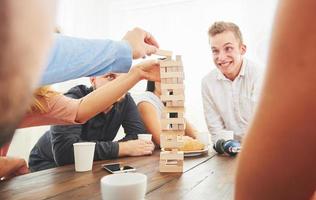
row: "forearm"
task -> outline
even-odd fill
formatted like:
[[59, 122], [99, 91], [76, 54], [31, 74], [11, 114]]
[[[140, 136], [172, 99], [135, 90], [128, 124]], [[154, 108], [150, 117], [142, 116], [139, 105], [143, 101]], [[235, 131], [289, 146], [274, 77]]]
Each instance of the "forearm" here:
[[160, 145], [160, 141], [161, 125], [160, 116], [158, 116], [156, 109], [151, 103], [144, 101], [145, 102], [140, 102], [138, 105], [138, 109], [141, 117], [143, 121], [146, 128], [151, 135], [152, 133], [153, 140], [155, 144]]
[[4, 177], [11, 176], [22, 167], [26, 166], [26, 163], [24, 159], [16, 158], [4, 157], [0, 157], [0, 178]]
[[97, 160], [114, 159], [118, 157], [119, 155], [119, 143], [115, 141], [94, 141], [96, 142], [95, 151], [94, 159]]
[[197, 131], [198, 132], [193, 125], [186, 120], [185, 135], [189, 136], [195, 139], [196, 139], [197, 135]]
[[77, 122], [81, 123], [86, 121], [97, 114], [103, 111], [114, 103], [132, 87], [139, 81], [141, 80], [141, 76], [137, 70], [138, 69], [132, 69], [129, 73], [120, 76], [113, 81], [101, 87], [84, 97], [83, 98], [80, 104], [79, 109], [77, 113], [76, 120]]
[[41, 84], [45, 85], [82, 77], [95, 76], [102, 75], [108, 72], [126, 73], [130, 69], [132, 62], [132, 51], [130, 46], [127, 42], [123, 41], [102, 40], [84, 39], [71, 37], [60, 35], [56, 35], [56, 40], [50, 56], [50, 60], [44, 72], [42, 79]]
[[[315, 35], [316, 27], [314, 22], [316, 2], [312, 0], [299, 1], [291, 0], [283, 0], [280, 5], [274, 32], [271, 42], [272, 46], [263, 94], [255, 116], [243, 144], [243, 149], [239, 158], [236, 182], [236, 200], [259, 199], [310, 199], [315, 191], [316, 182], [315, 161], [315, 154], [316, 150], [315, 139], [316, 97], [315, 93], [316, 89], [314, 79], [316, 73], [315, 62], [315, 43], [316, 39]], [[302, 44], [302, 33], [305, 33], [304, 40]]]
[[119, 148], [118, 157], [130, 156], [129, 155], [129, 154], [131, 151], [129, 148], [129, 146], [127, 142], [119, 142], [118, 145], [119, 143]]

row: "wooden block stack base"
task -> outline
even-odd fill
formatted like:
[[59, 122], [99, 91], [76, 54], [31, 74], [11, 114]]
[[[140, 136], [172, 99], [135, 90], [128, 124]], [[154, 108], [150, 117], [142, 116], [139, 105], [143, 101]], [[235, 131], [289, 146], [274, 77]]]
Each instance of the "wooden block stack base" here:
[[184, 153], [181, 151], [174, 150], [170, 151], [160, 152], [160, 161], [159, 166], [160, 172], [183, 172], [183, 167]]
[[161, 123], [161, 127], [162, 129], [160, 137], [160, 145], [163, 150], [160, 154], [160, 159], [159, 168], [160, 172], [183, 172], [183, 166], [184, 156], [183, 152], [177, 150], [184, 145], [183, 138], [185, 128], [184, 109], [184, 101], [185, 97], [184, 92], [184, 86], [183, 82], [184, 78], [183, 67], [182, 63], [181, 56], [176, 56], [176, 60], [172, 60], [172, 51], [160, 50], [155, 54], [162, 56], [165, 56], [165, 59], [160, 60], [161, 90], [161, 99], [165, 106], [162, 116]]

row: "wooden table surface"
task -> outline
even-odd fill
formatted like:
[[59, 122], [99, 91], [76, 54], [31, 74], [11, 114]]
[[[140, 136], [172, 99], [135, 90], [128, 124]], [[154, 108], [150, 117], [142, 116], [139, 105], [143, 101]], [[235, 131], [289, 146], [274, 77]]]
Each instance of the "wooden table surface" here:
[[195, 157], [186, 157], [184, 164], [184, 173], [159, 173], [159, 151], [155, 151], [153, 155], [149, 156], [121, 158], [113, 160], [99, 161], [94, 162], [93, 170], [89, 172], [75, 172], [74, 165], [70, 165], [42, 171], [13, 178], [13, 179], [0, 183], [0, 200], [10, 199], [15, 200], [24, 199], [22, 200], [31, 199], [56, 199], [67, 200], [74, 199], [78, 200], [95, 199], [101, 199], [100, 186], [100, 179], [105, 176], [110, 174], [101, 168], [101, 164], [115, 162], [120, 162], [135, 167], [138, 172], [146, 174], [148, 178], [146, 200], [159, 199], [167, 200], [170, 199], [174, 200], [179, 199], [197, 199], [201, 200], [205, 199], [212, 200], [233, 199], [234, 178], [236, 162], [236, 158], [216, 155], [212, 150], [206, 154]]

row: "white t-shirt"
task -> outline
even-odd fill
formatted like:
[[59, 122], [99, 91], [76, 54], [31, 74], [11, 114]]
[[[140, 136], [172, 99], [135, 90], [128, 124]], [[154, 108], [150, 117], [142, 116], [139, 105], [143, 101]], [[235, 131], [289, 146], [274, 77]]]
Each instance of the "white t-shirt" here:
[[137, 105], [142, 102], [148, 102], [152, 104], [155, 108], [157, 112], [159, 118], [161, 118], [162, 114], [162, 113], [164, 106], [162, 102], [159, 97], [154, 94], [154, 93], [147, 91], [146, 92], [139, 94], [133, 94], [132, 96], [136, 104]]

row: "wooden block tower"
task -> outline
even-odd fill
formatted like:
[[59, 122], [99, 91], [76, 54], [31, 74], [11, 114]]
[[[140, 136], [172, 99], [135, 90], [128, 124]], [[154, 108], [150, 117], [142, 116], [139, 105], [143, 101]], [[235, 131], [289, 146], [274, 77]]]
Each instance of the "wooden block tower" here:
[[176, 60], [172, 60], [172, 52], [163, 50], [158, 50], [157, 55], [166, 57], [160, 61], [161, 90], [161, 99], [165, 106], [163, 110], [163, 115], [161, 121], [161, 125], [162, 129], [160, 139], [160, 145], [163, 150], [160, 154], [160, 162], [159, 166], [160, 172], [183, 172], [183, 164], [184, 156], [183, 152], [178, 150], [183, 144], [183, 137], [185, 128], [184, 111], [184, 86], [183, 82], [184, 78], [183, 67], [182, 63], [181, 56], [176, 56]]

